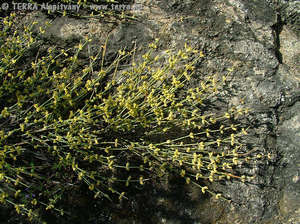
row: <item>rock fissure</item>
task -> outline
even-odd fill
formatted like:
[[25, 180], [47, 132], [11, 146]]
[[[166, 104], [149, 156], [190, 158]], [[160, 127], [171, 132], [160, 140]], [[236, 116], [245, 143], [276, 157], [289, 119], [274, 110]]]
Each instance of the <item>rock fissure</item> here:
[[280, 12], [277, 12], [277, 20], [275, 24], [271, 26], [271, 27], [273, 31], [274, 39], [274, 47], [275, 55], [278, 60], [278, 61], [281, 65], [283, 61], [282, 58], [282, 53], [280, 51], [280, 34], [283, 28], [284, 24], [284, 21], [283, 23], [282, 18]]

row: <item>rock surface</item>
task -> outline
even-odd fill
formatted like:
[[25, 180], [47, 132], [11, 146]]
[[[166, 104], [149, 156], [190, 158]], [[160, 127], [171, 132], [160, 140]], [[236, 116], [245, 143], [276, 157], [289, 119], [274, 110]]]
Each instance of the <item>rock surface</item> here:
[[[151, 41], [158, 37], [161, 41], [160, 50], [180, 48], [186, 42], [203, 51], [206, 58], [200, 66], [200, 74], [228, 74], [227, 68], [232, 68], [230, 90], [224, 93], [224, 97], [232, 105], [238, 106], [242, 101], [253, 110], [248, 118], [251, 127], [248, 141], [264, 155], [268, 155], [268, 159], [254, 163], [252, 168], [243, 171], [256, 176], [252, 183], [228, 182], [223, 185], [217, 183], [212, 186], [234, 201], [230, 204], [222, 201], [217, 201], [202, 194], [198, 188], [186, 187], [180, 182], [171, 183], [156, 189], [145, 189], [144, 193], [140, 192], [135, 203], [124, 205], [111, 214], [109, 210], [103, 210], [96, 213], [90, 223], [110, 223], [207, 224], [211, 223], [222, 224], [233, 223], [250, 224], [293, 224], [300, 223], [300, 72], [300, 36], [299, 1], [281, 1], [261, 0], [246, 1], [238, 0], [186, 0], [154, 1], [136, 0], [135, 3], [143, 5], [143, 9], [137, 13], [137, 19], [131, 22], [115, 23], [101, 23], [91, 20], [77, 20], [73, 18], [55, 18], [49, 33], [49, 40], [63, 44], [74, 44], [74, 39], [81, 39], [88, 33], [92, 33], [96, 40], [91, 43], [91, 49], [104, 43], [106, 34], [110, 33], [108, 58], [112, 56], [120, 48], [132, 49], [135, 43], [139, 48], [138, 52]], [[36, 13], [32, 17], [42, 22], [48, 20], [40, 13]]]

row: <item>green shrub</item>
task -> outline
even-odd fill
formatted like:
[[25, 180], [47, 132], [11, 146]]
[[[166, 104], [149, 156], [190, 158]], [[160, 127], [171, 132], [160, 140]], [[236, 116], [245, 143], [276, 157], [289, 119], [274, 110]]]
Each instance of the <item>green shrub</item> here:
[[158, 39], [150, 44], [148, 51], [140, 58], [136, 58], [134, 50], [128, 51], [120, 50], [112, 63], [104, 63], [106, 44], [102, 46], [97, 55], [91, 55], [82, 63], [78, 53], [84, 52], [90, 40], [79, 43], [75, 49], [60, 50], [56, 47], [51, 47], [44, 52], [35, 51], [37, 37], [33, 36], [30, 26], [21, 30], [16, 28], [14, 15], [2, 20], [3, 28], [0, 33], [0, 178], [0, 202], [14, 207], [17, 213], [26, 214], [30, 220], [37, 218], [45, 210], [53, 210], [64, 214], [62, 200], [69, 192], [78, 190], [78, 186], [85, 184], [94, 195], [95, 200], [101, 196], [113, 201], [126, 198], [126, 188], [136, 185], [152, 184], [157, 179], [169, 173], [175, 173], [185, 179], [187, 184], [194, 184], [200, 187], [203, 193], [208, 192], [218, 198], [222, 196], [208, 188], [207, 183], [224, 179], [236, 178], [245, 181], [247, 177], [235, 175], [233, 167], [249, 160], [239, 139], [246, 135], [246, 128], [239, 120], [249, 111], [244, 107], [230, 108], [224, 112], [215, 102], [220, 100], [220, 94], [227, 82], [225, 77], [212, 76], [199, 74], [196, 67], [204, 57], [203, 53], [187, 45], [176, 53], [171, 49], [161, 54], [158, 50]]

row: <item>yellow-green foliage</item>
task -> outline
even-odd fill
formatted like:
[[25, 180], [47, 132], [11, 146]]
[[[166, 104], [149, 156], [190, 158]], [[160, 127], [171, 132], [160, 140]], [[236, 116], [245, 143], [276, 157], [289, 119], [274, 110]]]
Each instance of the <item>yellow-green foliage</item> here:
[[38, 52], [28, 58], [28, 54], [33, 52], [36, 39], [33, 35], [30, 27], [24, 27], [21, 32], [15, 27], [14, 16], [2, 20], [3, 27], [0, 33], [0, 202], [13, 205], [18, 213], [26, 214], [31, 219], [43, 210], [56, 210], [63, 214], [59, 201], [65, 195], [83, 183], [93, 192], [95, 197], [105, 197], [110, 199], [126, 197], [126, 187], [148, 184], [169, 172], [176, 173], [184, 178], [187, 184], [193, 183], [200, 187], [205, 194], [206, 190], [218, 198], [222, 195], [213, 192], [204, 184], [206, 180], [211, 182], [222, 179], [238, 178], [244, 181], [246, 177], [238, 177], [231, 168], [249, 159], [240, 151], [243, 147], [238, 139], [247, 133], [238, 119], [248, 113], [246, 108], [230, 108], [224, 112], [213, 109], [213, 100], [218, 100], [219, 94], [226, 83], [226, 77], [200, 75], [195, 66], [205, 55], [187, 45], [176, 53], [171, 49], [160, 55], [157, 50], [158, 40], [150, 44], [147, 52], [139, 59], [135, 59], [135, 51], [126, 52], [121, 49], [113, 62], [105, 66], [104, 59], [107, 44], [103, 45], [97, 55], [90, 55], [85, 65], [80, 62], [79, 52], [84, 51], [90, 40], [79, 43], [75, 49], [58, 50], [55, 46], [40, 54]]

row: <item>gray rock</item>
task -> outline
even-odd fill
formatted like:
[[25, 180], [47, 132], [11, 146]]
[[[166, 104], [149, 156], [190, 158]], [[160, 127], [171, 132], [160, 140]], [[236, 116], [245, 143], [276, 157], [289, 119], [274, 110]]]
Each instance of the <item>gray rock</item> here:
[[[158, 1], [139, 0], [135, 2], [144, 5], [143, 10], [137, 13], [137, 20], [133, 22], [107, 24], [67, 18], [56, 18], [48, 35], [59, 43], [65, 43], [71, 36], [81, 39], [86, 35], [92, 33], [95, 38], [90, 47], [95, 49], [105, 41], [105, 34], [110, 33], [107, 60], [113, 59], [117, 51], [121, 48], [131, 49], [137, 44], [137, 58], [144, 51], [143, 47], [156, 38], [161, 40], [159, 50], [178, 49], [186, 42], [204, 52], [205, 57], [197, 66], [201, 75], [216, 74], [222, 75], [227, 74], [230, 81], [229, 88], [220, 94], [228, 104], [237, 106], [242, 101], [253, 110], [248, 118], [250, 125], [249, 136], [246, 142], [269, 159], [254, 161], [249, 168], [240, 168], [241, 172], [255, 176], [251, 183], [243, 183], [235, 181], [224, 183], [214, 183], [212, 187], [232, 200], [232, 204], [215, 200], [190, 187], [182, 188], [183, 183], [179, 182], [155, 189], [149, 189], [143, 194], [136, 196], [136, 205], [129, 206], [139, 218], [135, 223], [145, 223], [145, 219], [150, 223], [213, 223], [224, 224], [229, 223], [256, 224], [293, 224], [300, 223], [300, 114], [300, 76], [299, 71], [300, 55], [299, 14], [299, 1], [284, 1], [258, 0], [248, 1], [238, 0]], [[117, 221], [121, 223], [134, 223], [129, 217]], [[227, 68], [233, 68], [232, 74], [228, 74]], [[47, 20], [40, 15], [40, 21]]]

